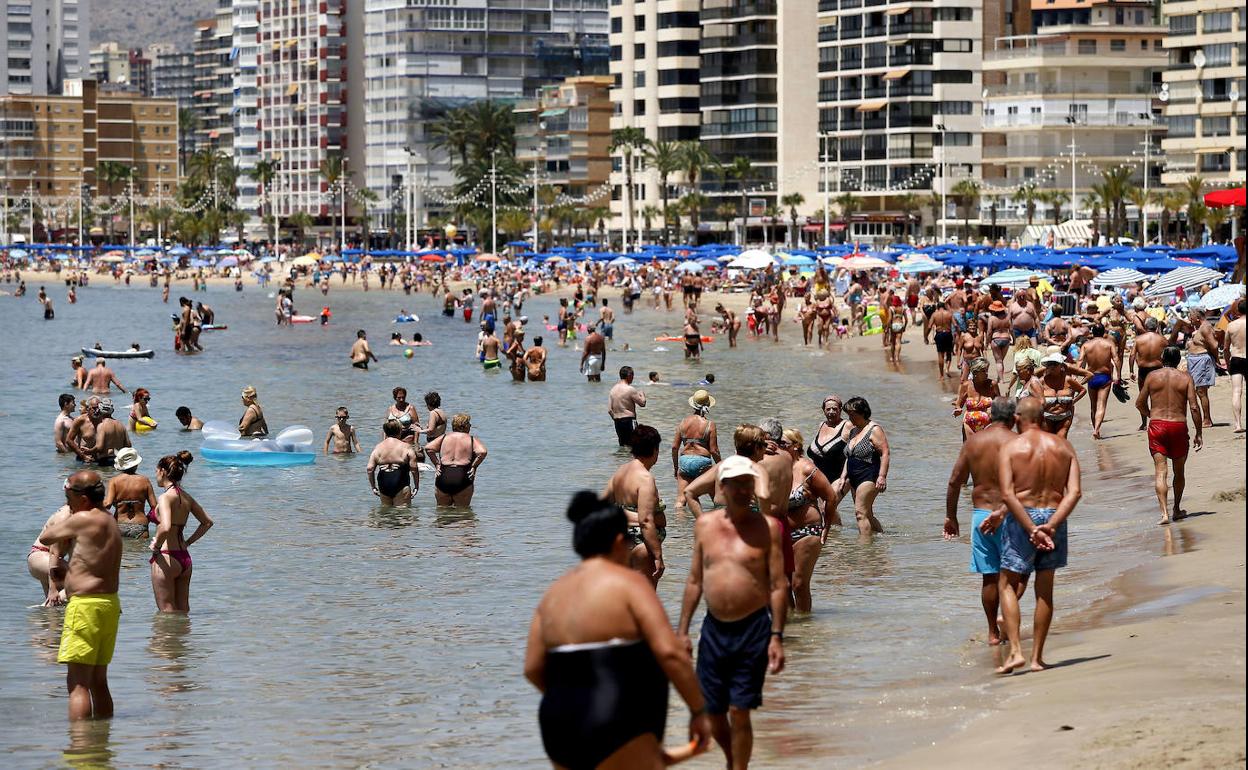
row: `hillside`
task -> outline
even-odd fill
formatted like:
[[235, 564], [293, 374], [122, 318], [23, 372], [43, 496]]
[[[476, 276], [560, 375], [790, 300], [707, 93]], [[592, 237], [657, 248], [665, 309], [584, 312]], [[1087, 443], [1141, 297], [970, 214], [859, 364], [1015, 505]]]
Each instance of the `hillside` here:
[[169, 42], [186, 51], [191, 51], [195, 20], [213, 17], [216, 4], [215, 0], [153, 0], [149, 2], [137, 3], [132, 0], [93, 0], [91, 7], [92, 20], [91, 41], [92, 46], [108, 41], [116, 41], [128, 47], [142, 47], [159, 42]]

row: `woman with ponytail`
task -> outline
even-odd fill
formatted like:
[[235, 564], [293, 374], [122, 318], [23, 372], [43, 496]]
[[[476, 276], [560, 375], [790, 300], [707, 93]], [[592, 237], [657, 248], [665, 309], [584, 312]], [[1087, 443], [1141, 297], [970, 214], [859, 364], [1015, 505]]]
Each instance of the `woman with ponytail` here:
[[[525, 659], [525, 675], [543, 694], [538, 718], [546, 752], [555, 766], [573, 768], [660, 768], [709, 748], [710, 724], [690, 656], [670, 627], [667, 615], [649, 581], [627, 565], [633, 545], [628, 535], [628, 520], [622, 508], [585, 490], [575, 495], [566, 514], [573, 523], [573, 548], [583, 560], [549, 587], [533, 616]], [[666, 753], [661, 746], [666, 722], [669, 681], [674, 685], [691, 710], [689, 729], [691, 744], [676, 752]]]
[[[192, 562], [188, 547], [201, 538], [213, 525], [213, 521], [193, 497], [180, 487], [180, 483], [193, 456], [187, 450], [161, 458], [156, 467], [157, 485], [167, 490], [158, 497], [153, 519], [157, 526], [156, 534], [151, 543], [151, 577], [156, 604], [160, 612], [189, 612], [189, 589], [192, 572]], [[190, 537], [184, 537], [184, 527], [191, 516], [199, 523]]]

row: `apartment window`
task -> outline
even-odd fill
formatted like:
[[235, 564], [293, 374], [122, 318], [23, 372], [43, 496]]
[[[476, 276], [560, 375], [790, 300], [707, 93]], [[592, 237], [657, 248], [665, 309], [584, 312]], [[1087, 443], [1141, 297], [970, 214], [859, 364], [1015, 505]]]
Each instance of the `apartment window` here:
[[1169, 32], [1173, 35], [1188, 35], [1195, 34], [1197, 17], [1194, 13], [1189, 15], [1177, 15], [1169, 17]]
[[646, 20], [644, 15], [636, 15], [634, 18], [634, 30], [639, 32], [646, 30]]
[[610, 19], [610, 32], [614, 34], [618, 34], [622, 33], [622, 17], [617, 16]]
[[1007, 107], [1007, 115], [1014, 116], [1018, 115], [1019, 109], [1017, 105], [1011, 105]]
[[1036, 174], [1036, 168], [1028, 166], [1023, 168], [1023, 178], [1029, 180], [1035, 178]]
[[940, 51], [951, 53], [953, 52], [968, 53], [973, 51], [973, 41], [969, 39], [946, 39], [942, 41]]
[[1229, 116], [1220, 116], [1218, 117], [1206, 117], [1202, 119], [1202, 137], [1223, 137], [1230, 136], [1230, 120]]
[[1032, 106], [1030, 109], [1030, 115], [1035, 116], [1041, 116], [1043, 111], [1042, 107]]
[[1232, 56], [1233, 44], [1227, 43], [1222, 44], [1206, 45], [1203, 49], [1205, 53], [1207, 61], [1206, 66], [1226, 66], [1232, 64]]
[[645, 100], [639, 99], [634, 101], [634, 115], [639, 116], [644, 116], [646, 113], [646, 104]]
[[973, 9], [965, 7], [946, 7], [932, 9], [932, 16], [934, 21], [973, 21]]
[[661, 41], [658, 45], [658, 57], [682, 56], [695, 57], [699, 55], [700, 48], [700, 44], [698, 40], [676, 40], [672, 41]]
[[614, 45], [610, 47], [610, 60], [615, 62], [622, 61], [622, 46]]
[[1203, 32], [1208, 33], [1227, 32], [1231, 30], [1233, 12], [1228, 12], [1205, 13], [1203, 16]]
[[676, 85], [698, 85], [700, 81], [700, 70], [696, 69], [687, 69], [680, 68], [676, 69], [664, 69], [659, 72], [659, 86]]
[[1124, 52], [1126, 49], [1126, 41], [1123, 39], [1111, 39], [1110, 44], [1110, 48], [1111, 52]]
[[644, 88], [646, 84], [646, 73], [643, 71], [634, 72], [634, 87], [639, 88]]
[[658, 14], [657, 21], [658, 29], [683, 28], [690, 28], [697, 29], [700, 25], [700, 15], [698, 11], [686, 11], [682, 12], [676, 12], [662, 13]]
[[634, 59], [644, 59], [646, 54], [645, 51], [645, 43], [638, 43], [633, 45], [634, 51]]
[[947, 84], [969, 84], [973, 82], [973, 72], [968, 70], [937, 70], [933, 75], [933, 82]]
[[1079, 40], [1077, 44], [1078, 53], [1082, 55], [1093, 55], [1097, 53], [1097, 41], [1094, 39], [1090, 40]]
[[973, 114], [973, 104], [969, 101], [943, 101], [936, 104], [937, 114], [946, 115], [969, 115]]
[[1075, 123], [1082, 124], [1086, 124], [1088, 116], [1088, 104], [1070, 104], [1068, 112], [1068, 117], [1073, 118]]
[[659, 100], [660, 114], [686, 113], [698, 113], [701, 101], [696, 97], [677, 97], [675, 98], [663, 98]]

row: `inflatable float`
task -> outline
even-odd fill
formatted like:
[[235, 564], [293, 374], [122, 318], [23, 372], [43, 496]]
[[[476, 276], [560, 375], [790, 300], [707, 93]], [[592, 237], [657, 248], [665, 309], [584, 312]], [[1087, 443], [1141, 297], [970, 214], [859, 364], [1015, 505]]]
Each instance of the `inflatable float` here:
[[205, 423], [203, 430], [204, 440], [200, 449], [201, 454], [208, 462], [239, 466], [286, 466], [310, 464], [315, 461], [316, 454], [313, 448], [313, 435], [311, 430], [303, 426], [291, 426], [281, 431], [272, 438], [242, 438], [233, 426], [226, 422], [214, 421]]
[[228, 325], [206, 324], [201, 327], [201, 331], [223, 331], [228, 329]]
[[136, 420], [135, 431], [138, 433], [144, 433], [152, 431], [158, 427], [158, 423], [150, 417], [143, 417]]
[[395, 317], [393, 323], [406, 323], [419, 322], [419, 317], [414, 315], [399, 315]]
[[[659, 342], [684, 342], [684, 336], [660, 336], [654, 338], [654, 341]], [[702, 336], [700, 340], [704, 343], [709, 343], [713, 342], [715, 338], [711, 336]]]
[[108, 351], [99, 349], [82, 347], [81, 350], [84, 356], [93, 357], [119, 359], [144, 359], [154, 357], [154, 350], [140, 350]]
[[290, 321], [292, 324], [309, 323], [313, 323], [316, 319], [316, 317], [304, 315], [296, 315], [291, 317]]

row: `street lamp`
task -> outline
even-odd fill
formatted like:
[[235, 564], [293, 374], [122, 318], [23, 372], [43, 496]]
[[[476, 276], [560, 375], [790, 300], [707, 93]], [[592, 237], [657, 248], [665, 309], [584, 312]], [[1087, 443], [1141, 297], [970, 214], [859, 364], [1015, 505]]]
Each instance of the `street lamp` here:
[[1146, 121], [1144, 148], [1143, 182], [1144, 202], [1140, 207], [1141, 227], [1141, 240], [1144, 244], [1148, 244], [1148, 221], [1147, 208], [1150, 179], [1151, 139], [1151, 130], [1153, 118], [1152, 113], [1139, 113], [1138, 117]]
[[340, 215], [340, 242], [339, 253], [341, 257], [346, 249], [346, 183], [348, 179], [349, 157], [344, 155], [342, 158], [342, 167], [339, 179]]
[[414, 165], [417, 159], [416, 151], [408, 145], [404, 147], [407, 154], [407, 178], [405, 199], [407, 212], [406, 235], [407, 250], [411, 252], [416, 250], [418, 237], [418, 224], [416, 212], [417, 208], [417, 188], [414, 175]]
[[539, 237], [539, 183], [538, 168], [540, 159], [545, 156], [545, 137], [544, 133], [547, 126], [546, 121], [538, 121], [538, 142], [534, 148], [533, 214], [533, 250], [536, 254], [539, 249], [538, 243]]
[[[1243, 135], [1236, 125], [1236, 116], [1238, 103], [1242, 95], [1239, 89], [1237, 82], [1232, 82], [1228, 95], [1231, 107], [1230, 125], [1228, 128], [1228, 134], [1239, 133], [1241, 140]], [[1231, 223], [1231, 242], [1236, 243], [1238, 236], [1239, 215], [1232, 210]], [[1233, 160], [1235, 156], [1235, 149], [1232, 144], [1231, 155]], [[1243, 172], [1244, 168], [1237, 168], [1237, 172]]]
[[498, 148], [491, 148], [491, 165], [490, 169], [491, 181], [491, 254], [497, 255], [497, 170], [496, 159]]
[[947, 243], [947, 204], [946, 199], [947, 177], [947, 153], [945, 141], [947, 129], [944, 123], [934, 125], [940, 136], [940, 193], [941, 215], [939, 223], [942, 243]]
[[1070, 152], [1071, 174], [1070, 204], [1071, 208], [1071, 220], [1077, 219], [1078, 208], [1077, 201], [1076, 173], [1077, 167], [1076, 154], [1077, 148], [1076, 141], [1075, 128], [1078, 124], [1078, 117], [1074, 113], [1065, 117], [1065, 122], [1071, 126], [1071, 141], [1069, 146]]

